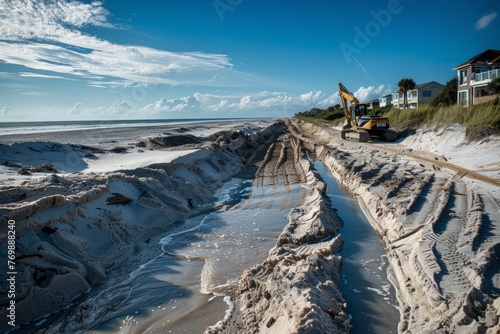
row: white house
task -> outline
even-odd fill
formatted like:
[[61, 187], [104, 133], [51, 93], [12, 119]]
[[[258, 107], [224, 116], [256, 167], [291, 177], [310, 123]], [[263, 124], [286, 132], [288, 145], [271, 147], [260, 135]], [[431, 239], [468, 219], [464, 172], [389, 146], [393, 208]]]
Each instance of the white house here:
[[375, 108], [379, 107], [379, 100], [377, 99], [373, 99], [375, 100], [371, 100], [363, 103], [366, 104], [368, 110], [371, 110]]
[[454, 68], [457, 72], [458, 78], [458, 87], [457, 102], [465, 106], [468, 106], [483, 103], [495, 99], [495, 95], [490, 94], [487, 90], [486, 87], [493, 79], [500, 76], [500, 50], [489, 49], [473, 57], [466, 62]]
[[378, 98], [379, 102], [379, 107], [386, 107], [386, 106], [391, 104], [393, 95], [389, 94], [382, 97]]
[[[408, 108], [413, 109], [418, 108], [422, 104], [429, 103], [444, 89], [444, 85], [441, 84], [434, 81], [430, 81], [422, 84], [417, 84], [414, 89], [407, 92]], [[392, 96], [392, 103], [394, 108], [403, 109], [404, 107], [404, 100], [403, 98], [404, 94], [399, 92], [395, 92]]]

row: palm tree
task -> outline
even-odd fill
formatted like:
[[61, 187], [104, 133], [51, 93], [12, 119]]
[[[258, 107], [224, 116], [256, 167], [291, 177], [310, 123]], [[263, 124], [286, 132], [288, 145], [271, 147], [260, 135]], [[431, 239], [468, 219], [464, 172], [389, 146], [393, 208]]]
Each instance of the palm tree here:
[[416, 85], [412, 78], [402, 78], [398, 83], [398, 92], [403, 94], [403, 99], [404, 109], [408, 109], [408, 105], [407, 92], [414, 89]]

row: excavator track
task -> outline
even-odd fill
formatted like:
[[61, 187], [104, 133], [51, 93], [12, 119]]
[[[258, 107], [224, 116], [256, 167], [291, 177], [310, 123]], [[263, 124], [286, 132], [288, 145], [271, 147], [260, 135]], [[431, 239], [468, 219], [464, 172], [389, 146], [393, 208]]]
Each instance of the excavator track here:
[[341, 135], [342, 139], [351, 141], [362, 142], [368, 142], [370, 138], [369, 134], [366, 130], [356, 129], [344, 129], [341, 131]]
[[369, 134], [375, 135], [381, 140], [385, 141], [390, 142], [397, 140], [398, 137], [397, 134], [398, 133], [393, 130], [389, 129], [379, 129], [381, 130], [372, 131], [374, 132]]

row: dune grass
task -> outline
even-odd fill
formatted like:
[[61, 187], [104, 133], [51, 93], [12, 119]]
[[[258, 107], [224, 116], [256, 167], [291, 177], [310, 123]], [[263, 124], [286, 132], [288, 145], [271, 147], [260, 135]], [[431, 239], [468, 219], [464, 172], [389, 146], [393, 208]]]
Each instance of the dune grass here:
[[385, 114], [390, 120], [392, 125], [395, 126], [402, 124], [409, 124], [417, 126], [427, 125], [434, 126], [449, 125], [458, 123], [467, 128], [478, 127], [492, 127], [500, 130], [500, 103], [494, 101], [488, 103], [467, 107], [456, 105], [445, 107], [432, 107], [428, 104], [424, 105], [417, 109], [402, 110], [398, 109], [392, 109]]
[[316, 124], [317, 123], [336, 124], [336, 122], [340, 122], [343, 121], [344, 118], [340, 118], [337, 120], [328, 120], [320, 117], [312, 116], [299, 115], [295, 115], [294, 117], [301, 120], [312, 123]]

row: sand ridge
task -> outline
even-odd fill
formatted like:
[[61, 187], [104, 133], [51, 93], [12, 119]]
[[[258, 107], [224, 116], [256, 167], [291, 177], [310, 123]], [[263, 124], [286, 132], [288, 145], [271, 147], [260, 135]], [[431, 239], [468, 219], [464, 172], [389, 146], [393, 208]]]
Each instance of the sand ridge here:
[[[497, 333], [500, 327], [498, 323], [500, 288], [498, 258], [500, 243], [500, 220], [498, 187], [478, 182], [473, 179], [453, 177], [457, 174], [439, 163], [439, 159], [418, 159], [417, 155], [393, 154], [394, 149], [384, 150], [385, 143], [363, 144], [337, 140], [338, 133], [335, 129], [292, 121], [290, 125], [291, 131], [300, 138], [313, 144], [323, 140], [316, 148], [317, 155], [331, 170], [338, 180], [358, 196], [359, 202], [374, 228], [382, 236], [391, 266], [391, 281], [395, 285], [402, 312], [399, 333], [427, 332], [468, 333], [474, 332]], [[484, 152], [477, 150], [478, 144], [472, 143], [476, 148], [475, 164], [481, 164], [498, 158], [498, 144], [499, 138], [490, 138]], [[419, 148], [425, 148], [425, 138], [409, 137], [406, 148], [412, 148], [412, 143], [419, 142]], [[442, 156], [450, 153], [441, 147], [432, 150]], [[461, 139], [454, 138], [455, 143]], [[450, 144], [452, 151], [454, 142]]]
[[294, 136], [284, 135], [279, 141], [271, 146], [256, 173], [253, 186], [258, 187], [265, 185], [286, 185], [297, 183], [309, 190], [310, 196], [302, 199], [302, 205], [291, 209], [288, 218], [289, 222], [279, 237], [274, 248], [270, 250], [268, 258], [264, 262], [244, 271], [232, 296], [235, 306], [231, 316], [213, 327], [207, 329], [206, 333], [301, 333], [311, 332], [332, 333], [347, 333], [350, 327], [345, 303], [339, 291], [341, 259], [336, 253], [342, 248], [343, 240], [337, 233], [342, 226], [342, 222], [335, 212], [325, 191], [326, 187], [323, 181], [316, 175], [302, 142]]

